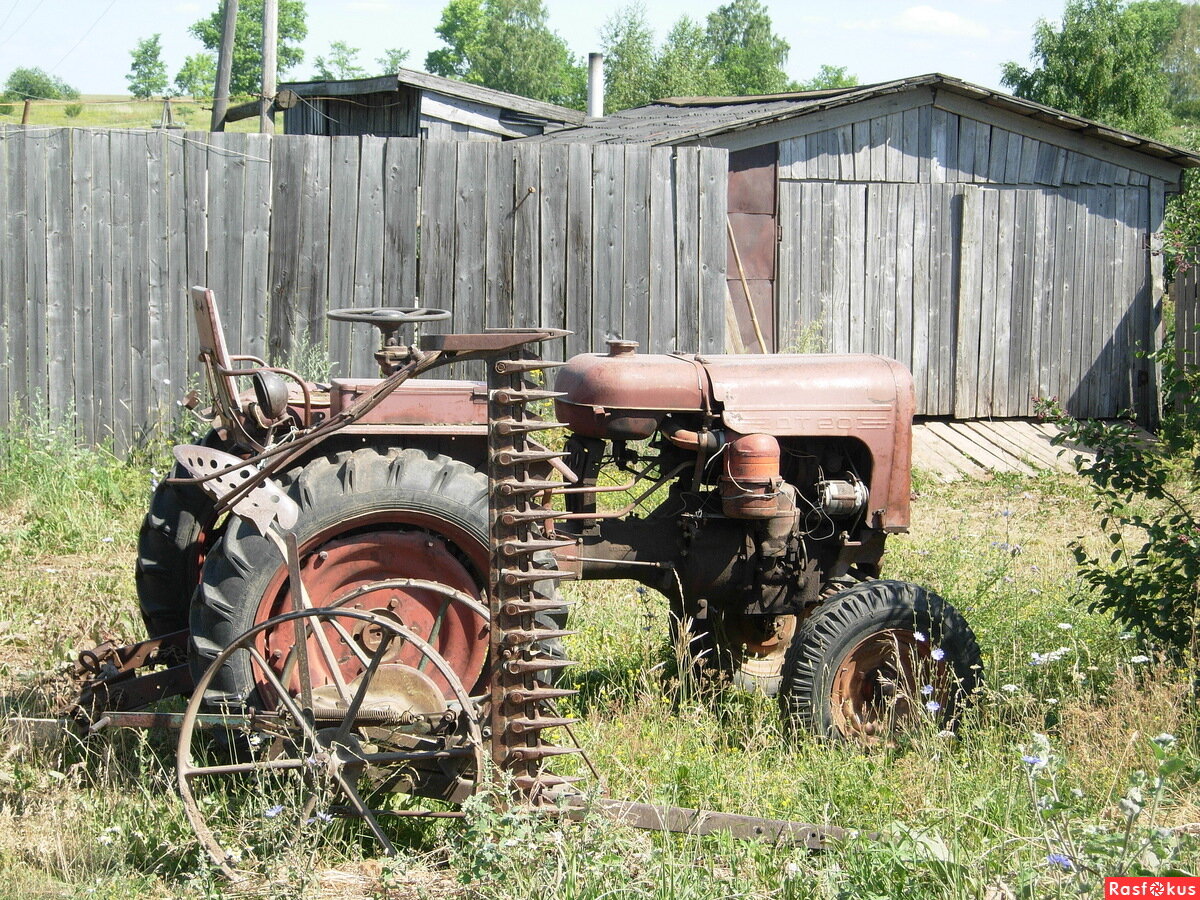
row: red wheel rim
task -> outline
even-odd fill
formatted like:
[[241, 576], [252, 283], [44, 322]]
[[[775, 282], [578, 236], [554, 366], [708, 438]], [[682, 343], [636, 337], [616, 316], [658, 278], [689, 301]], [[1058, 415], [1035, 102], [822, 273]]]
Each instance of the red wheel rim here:
[[[324, 607], [363, 585], [395, 578], [410, 578], [438, 582], [479, 600], [481, 593], [471, 570], [481, 571], [478, 558], [487, 552], [473, 537], [438, 520], [436, 533], [419, 528], [369, 527], [382, 524], [377, 520], [348, 535], [348, 523], [339, 523], [336, 534], [322, 532], [301, 546], [301, 576], [312, 605]], [[444, 657], [465, 685], [475, 685], [482, 675], [488, 651], [488, 626], [467, 606], [425, 589], [395, 587], [364, 592], [348, 604], [348, 608], [377, 612], [403, 624], [428, 641]], [[345, 678], [350, 681], [363, 670], [357, 654], [347, 644], [347, 637], [370, 651], [371, 634], [341, 634], [326, 625], [326, 635]], [[281, 566], [258, 605], [255, 623], [294, 609], [285, 566]], [[269, 629], [259, 637], [259, 649], [268, 660], [284, 660], [295, 639], [294, 628]], [[322, 668], [316, 640], [309, 640], [313, 687], [333, 680]], [[422, 655], [410, 646], [397, 646], [393, 661], [425, 669]], [[451, 686], [432, 668], [426, 672], [449, 699]], [[464, 545], [476, 551], [467, 556], [461, 550]]]
[[835, 671], [830, 693], [830, 711], [834, 726], [844, 736], [869, 744], [888, 739], [907, 723], [916, 722], [921, 712], [936, 713], [946, 709], [950, 691], [949, 667], [945, 661], [934, 660], [929, 640], [919, 640], [913, 629], [884, 629], [866, 637], [845, 654]]

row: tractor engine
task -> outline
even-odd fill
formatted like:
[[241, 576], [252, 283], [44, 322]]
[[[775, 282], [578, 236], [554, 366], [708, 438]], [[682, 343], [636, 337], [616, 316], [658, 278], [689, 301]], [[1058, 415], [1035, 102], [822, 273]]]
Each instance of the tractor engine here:
[[560, 553], [559, 565], [587, 578], [633, 577], [680, 601], [682, 614], [703, 620], [711, 610], [774, 628], [773, 617], [801, 614], [841, 578], [878, 576], [885, 535], [909, 527], [912, 378], [900, 363], [878, 356], [782, 355], [768, 357], [638, 354], [633, 342], [611, 341], [609, 353], [576, 355], [557, 374], [556, 416], [570, 429], [567, 464], [585, 487], [597, 487], [606, 465], [628, 473], [639, 484], [634, 503], [623, 509], [597, 509], [594, 491], [568, 497], [568, 511], [579, 516], [559, 524], [560, 536], [575, 537], [576, 546]]

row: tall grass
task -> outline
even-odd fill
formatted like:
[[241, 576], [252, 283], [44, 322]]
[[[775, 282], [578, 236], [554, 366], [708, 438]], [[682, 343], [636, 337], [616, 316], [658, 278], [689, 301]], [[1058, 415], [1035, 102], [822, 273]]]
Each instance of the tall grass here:
[[[593, 818], [580, 824], [508, 809], [488, 795], [470, 802], [466, 822], [407, 822], [397, 828], [402, 857], [382, 862], [355, 840], [285, 853], [255, 880], [229, 886], [215, 876], [187, 827], [173, 786], [172, 737], [113, 731], [32, 750], [0, 749], [0, 897], [146, 896], [611, 898], [1072, 897], [1094, 895], [1100, 875], [1166, 866], [1196, 873], [1200, 855], [1190, 824], [1200, 821], [1200, 756], [1189, 674], [1149, 660], [1106, 617], [1090, 614], [1065, 543], [1078, 534], [1094, 541], [1084, 489], [1073, 477], [1045, 476], [941, 485], [918, 476], [913, 533], [892, 540], [885, 575], [926, 583], [967, 613], [984, 647], [988, 683], [956, 735], [920, 727], [893, 746], [862, 750], [789, 734], [780, 725], [774, 702], [717, 684], [678, 684], [687, 674], [669, 640], [665, 598], [626, 582], [575, 584], [570, 655], [581, 662], [564, 676], [581, 693], [561, 707], [584, 718], [576, 731], [602, 778], [583, 787], [617, 797], [835, 824], [860, 831], [822, 854], [720, 837], [667, 836], [635, 831]], [[4, 711], [47, 715], [70, 689], [59, 673], [70, 653], [108, 633], [127, 640], [141, 637], [131, 582], [136, 533], [152, 480], [150, 461], [125, 462], [101, 451], [82, 451], [40, 425], [0, 435], [0, 702]]]

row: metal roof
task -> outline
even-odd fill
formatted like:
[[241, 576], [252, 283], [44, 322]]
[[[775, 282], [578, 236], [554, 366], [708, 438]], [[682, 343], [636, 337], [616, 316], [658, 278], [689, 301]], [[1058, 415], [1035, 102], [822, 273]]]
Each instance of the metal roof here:
[[402, 87], [409, 87], [496, 107], [551, 122], [578, 125], [586, 120], [583, 112], [454, 79], [445, 78], [416, 70], [399, 69], [396, 74], [369, 78], [329, 81], [290, 82], [280, 85], [281, 90], [288, 89], [303, 97], [339, 97], [395, 91]]
[[581, 126], [521, 139], [534, 142], [641, 143], [664, 145], [702, 143], [708, 138], [813, 114], [867, 100], [923, 88], [945, 90], [1026, 117], [1189, 168], [1200, 166], [1200, 154], [1151, 139], [941, 74], [935, 73], [892, 81], [841, 89], [745, 97], [700, 97], [668, 98], [640, 107], [620, 111], [606, 117], [586, 120]]

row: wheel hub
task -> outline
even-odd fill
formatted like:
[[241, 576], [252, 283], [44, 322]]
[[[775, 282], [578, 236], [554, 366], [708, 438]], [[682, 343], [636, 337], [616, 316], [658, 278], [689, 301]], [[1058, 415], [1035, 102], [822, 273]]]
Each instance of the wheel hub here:
[[[476, 598], [481, 595], [469, 570], [443, 537], [418, 529], [381, 528], [327, 540], [320, 533], [302, 549], [302, 580], [313, 606], [327, 606], [359, 588], [392, 578], [403, 577], [437, 582]], [[468, 686], [480, 678], [488, 650], [487, 626], [468, 608], [432, 591], [392, 586], [366, 590], [346, 604], [346, 608], [375, 613], [391, 622], [405, 626], [429, 642]], [[362, 669], [359, 653], [374, 654], [385, 631], [379, 624], [356, 622], [353, 628], [341, 632], [330, 623], [322, 626], [330, 645], [334, 648], [344, 678], [351, 681]], [[294, 608], [285, 573], [282, 569], [260, 606], [257, 618], [261, 621]], [[287, 630], [265, 632], [261, 639], [267, 658], [281, 659], [294, 642], [294, 635]], [[397, 642], [387, 651], [386, 664], [402, 663], [413, 668], [426, 665], [417, 649], [403, 642]], [[438, 672], [428, 672], [443, 696], [449, 696], [449, 685]], [[326, 671], [322, 677], [330, 683], [334, 676]]]
[[929, 640], [919, 640], [913, 630], [900, 628], [881, 630], [863, 639], [842, 658], [834, 677], [830, 697], [830, 710], [835, 725], [843, 735], [876, 740], [880, 735], [894, 733], [897, 723], [913, 719], [925, 703], [933, 711], [941, 709], [947, 701], [948, 671], [945, 661], [934, 661]]

